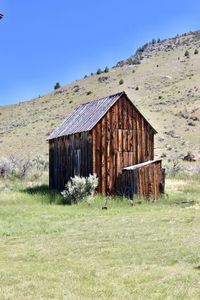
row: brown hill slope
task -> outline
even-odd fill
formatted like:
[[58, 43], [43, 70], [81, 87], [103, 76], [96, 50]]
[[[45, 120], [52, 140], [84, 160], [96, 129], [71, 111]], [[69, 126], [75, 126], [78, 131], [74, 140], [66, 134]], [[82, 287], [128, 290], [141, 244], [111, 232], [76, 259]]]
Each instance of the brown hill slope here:
[[[0, 107], [0, 157], [12, 154], [34, 157], [40, 154], [48, 159], [48, 145], [46, 141], [47, 135], [61, 122], [65, 115], [77, 105], [81, 103], [123, 90], [127, 93], [134, 103], [158, 132], [156, 139], [156, 147], [155, 151], [157, 156], [165, 156], [169, 159], [175, 156], [181, 156], [190, 151], [200, 158], [200, 51], [197, 53], [200, 46], [200, 30], [178, 37], [154, 43], [144, 47], [143, 51], [139, 51], [133, 56], [126, 60], [119, 63], [107, 73], [92, 76], [74, 82], [48, 94], [36, 99], [14, 105]], [[189, 52], [189, 56], [185, 56], [186, 49]], [[120, 85], [119, 82], [122, 78], [124, 83]], [[140, 64], [135, 65], [139, 60]]]

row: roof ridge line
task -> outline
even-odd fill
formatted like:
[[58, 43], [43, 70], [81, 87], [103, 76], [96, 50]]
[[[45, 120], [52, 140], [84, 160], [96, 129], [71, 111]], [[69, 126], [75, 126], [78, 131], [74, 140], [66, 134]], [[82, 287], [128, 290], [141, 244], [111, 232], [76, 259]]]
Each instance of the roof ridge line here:
[[121, 91], [123, 92], [119, 92], [108, 96], [103, 96], [105, 97], [98, 98], [94, 100], [89, 101], [84, 103], [79, 104], [77, 107], [83, 106], [90, 103], [97, 101], [100, 101], [106, 98], [110, 98], [115, 96], [120, 95], [126, 94], [125, 91]]

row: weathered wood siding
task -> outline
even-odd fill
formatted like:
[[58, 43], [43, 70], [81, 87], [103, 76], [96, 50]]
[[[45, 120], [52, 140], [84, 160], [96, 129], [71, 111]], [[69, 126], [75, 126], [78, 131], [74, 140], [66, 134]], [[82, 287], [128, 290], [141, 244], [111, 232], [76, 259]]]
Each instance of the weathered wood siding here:
[[49, 141], [49, 183], [50, 189], [62, 190], [69, 179], [75, 175], [87, 177], [93, 171], [92, 160], [92, 137], [89, 132], [85, 132], [76, 134], [57, 138]]
[[124, 167], [155, 159], [154, 158], [154, 132], [151, 126], [146, 121], [134, 106], [126, 97], [122, 96], [111, 108], [92, 130], [93, 164], [93, 173], [96, 173], [99, 179], [99, 183], [98, 192], [105, 194], [112, 194], [116, 189], [116, 182], [119, 175]]
[[154, 199], [158, 199], [162, 193], [164, 193], [165, 180], [165, 176], [164, 169], [162, 169], [162, 164], [161, 160], [156, 162], [152, 163], [134, 170], [123, 170], [122, 174], [119, 175], [117, 182], [117, 191], [121, 194], [127, 196], [132, 199], [136, 196], [149, 197]]

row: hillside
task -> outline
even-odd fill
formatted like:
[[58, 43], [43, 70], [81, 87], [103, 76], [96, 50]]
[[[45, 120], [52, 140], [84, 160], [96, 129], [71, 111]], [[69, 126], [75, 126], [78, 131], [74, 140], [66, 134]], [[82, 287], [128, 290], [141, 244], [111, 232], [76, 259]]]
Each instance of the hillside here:
[[[35, 99], [14, 105], [0, 107], [0, 157], [11, 154], [34, 157], [38, 155], [43, 156], [48, 160], [48, 145], [45, 139], [48, 135], [76, 105], [110, 94], [124, 90], [138, 108], [155, 128], [158, 132], [155, 144], [155, 148], [156, 155], [164, 157], [168, 160], [175, 156], [181, 157], [191, 151], [199, 159], [200, 155], [200, 50], [195, 52], [195, 50], [200, 48], [200, 31], [197, 31], [161, 41], [151, 43], [143, 47], [133, 56], [125, 60], [120, 62], [107, 73], [91, 76], [74, 82], [48, 94]], [[185, 56], [186, 49], [189, 51], [189, 55]], [[124, 83], [120, 85], [119, 82], [122, 78]]]

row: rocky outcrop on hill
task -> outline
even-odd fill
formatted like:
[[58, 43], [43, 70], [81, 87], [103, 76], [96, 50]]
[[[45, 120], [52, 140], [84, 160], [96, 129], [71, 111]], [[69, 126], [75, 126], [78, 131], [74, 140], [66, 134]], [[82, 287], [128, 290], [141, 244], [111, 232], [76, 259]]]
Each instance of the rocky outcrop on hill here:
[[141, 63], [143, 59], [149, 58], [157, 52], [164, 51], [164, 52], [168, 52], [173, 50], [179, 47], [193, 45], [200, 46], [200, 31], [194, 31], [196, 32], [191, 32], [186, 34], [180, 35], [175, 36], [177, 37], [162, 40], [158, 39], [157, 40], [153, 39], [152, 40], [151, 42], [145, 44], [141, 47], [138, 48], [134, 55], [131, 56], [127, 59], [118, 62], [115, 67], [121, 67], [125, 65], [137, 65]]

